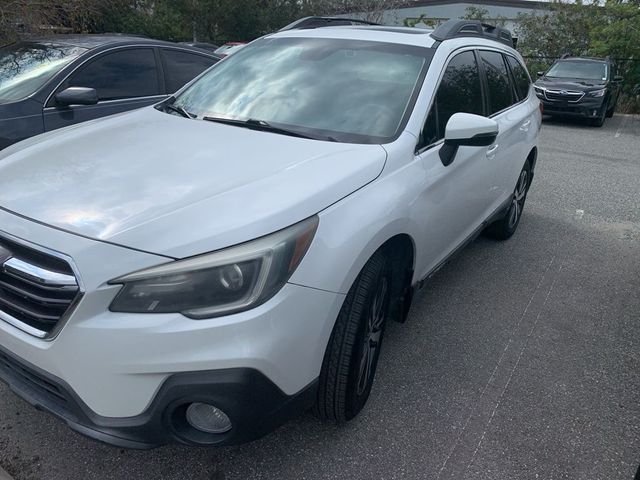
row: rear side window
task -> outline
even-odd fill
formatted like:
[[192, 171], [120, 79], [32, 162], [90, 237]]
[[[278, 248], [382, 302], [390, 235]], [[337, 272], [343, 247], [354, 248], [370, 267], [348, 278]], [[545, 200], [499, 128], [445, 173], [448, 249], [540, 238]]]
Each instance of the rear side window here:
[[187, 83], [217, 62], [217, 60], [213, 58], [177, 50], [168, 50], [162, 49], [161, 54], [165, 78], [167, 93], [174, 93]]
[[483, 115], [484, 111], [479, 71], [475, 56], [472, 51], [467, 51], [454, 56], [446, 68], [439, 86], [430, 112], [423, 130], [422, 146], [427, 146], [443, 138], [447, 122], [454, 113], [462, 112]]
[[489, 116], [507, 108], [515, 103], [511, 84], [507, 68], [502, 54], [498, 52], [486, 51], [480, 51], [480, 55], [486, 76], [488, 90], [489, 112]]
[[531, 82], [528, 72], [518, 60], [512, 56], [506, 55], [505, 57], [511, 69], [515, 83], [517, 95], [519, 100], [522, 100], [528, 96]]
[[107, 53], [83, 67], [66, 82], [66, 87], [74, 86], [96, 88], [100, 100], [111, 100], [160, 95], [160, 91], [154, 51], [150, 48], [141, 48], [123, 50]]

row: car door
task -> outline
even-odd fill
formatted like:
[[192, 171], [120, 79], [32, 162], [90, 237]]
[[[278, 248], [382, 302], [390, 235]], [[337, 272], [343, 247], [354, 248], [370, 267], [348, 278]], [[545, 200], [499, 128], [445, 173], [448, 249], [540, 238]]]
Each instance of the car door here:
[[499, 194], [497, 198], [504, 200], [511, 195], [515, 187], [514, 172], [519, 173], [526, 159], [527, 154], [522, 152], [526, 133], [532, 126], [532, 118], [527, 118], [522, 109], [516, 107], [519, 102], [503, 52], [496, 50], [483, 50], [478, 51], [480, 62], [481, 72], [486, 88], [488, 116], [496, 121], [499, 126], [499, 133], [488, 159], [491, 164], [489, 168], [495, 173], [493, 186]]
[[[74, 71], [54, 92], [48, 100], [43, 113], [45, 130], [47, 131], [89, 120], [139, 108], [156, 103], [165, 97], [163, 81], [158, 68], [155, 50], [153, 47], [134, 47], [110, 50], [102, 53], [87, 62]], [[55, 95], [69, 87], [83, 87], [94, 88], [98, 95], [98, 103], [94, 105], [80, 105], [62, 106], [56, 105]]]
[[471, 48], [451, 56], [443, 73], [418, 143], [416, 156], [425, 170], [426, 181], [415, 211], [416, 221], [425, 226], [416, 268], [423, 276], [432, 271], [458, 247], [474, 234], [490, 214], [497, 197], [495, 177], [497, 173], [493, 147], [460, 147], [453, 162], [444, 167], [439, 155], [443, 142], [447, 122], [454, 113], [461, 112], [484, 115], [485, 111], [481, 78], [476, 53]]
[[216, 63], [218, 59], [212, 56], [203, 55], [179, 49], [161, 48], [160, 54], [166, 90], [167, 93], [172, 94]]
[[532, 82], [525, 66], [515, 56], [508, 54], [504, 55], [510, 70], [515, 92], [517, 98], [517, 102], [512, 108], [514, 118], [520, 122], [517, 133], [516, 141], [520, 143], [516, 148], [516, 156], [512, 159], [504, 159], [505, 163], [508, 162], [509, 175], [506, 182], [507, 194], [511, 194], [509, 187], [519, 175], [525, 159], [529, 154], [531, 148], [536, 142], [540, 122], [539, 118], [540, 112], [538, 102], [529, 100], [535, 95], [531, 90]]

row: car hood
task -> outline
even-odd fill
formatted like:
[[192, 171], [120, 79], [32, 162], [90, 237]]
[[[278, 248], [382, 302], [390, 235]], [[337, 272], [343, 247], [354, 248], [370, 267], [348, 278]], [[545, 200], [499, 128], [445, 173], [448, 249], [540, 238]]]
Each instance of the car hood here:
[[0, 153], [0, 208], [57, 228], [88, 237], [175, 258], [181, 258], [234, 245], [281, 229], [315, 214], [375, 179], [382, 172], [387, 152], [379, 145], [354, 145], [304, 139], [179, 117], [148, 108], [60, 130], [21, 142]]
[[606, 87], [606, 83], [595, 80], [568, 78], [556, 78], [542, 77], [535, 82], [535, 85], [538, 86], [555, 90], [585, 91], [598, 90]]

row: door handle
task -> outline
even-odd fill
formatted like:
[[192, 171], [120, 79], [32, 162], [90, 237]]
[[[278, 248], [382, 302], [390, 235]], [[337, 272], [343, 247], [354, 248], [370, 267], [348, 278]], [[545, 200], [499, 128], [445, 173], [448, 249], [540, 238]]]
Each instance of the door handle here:
[[523, 123], [520, 127], [520, 129], [521, 131], [526, 132], [528, 131], [531, 124], [531, 120], [527, 120], [527, 121]]
[[488, 149], [486, 153], [487, 157], [493, 157], [495, 156], [495, 152], [498, 150], [499, 146], [500, 145], [496, 144], [494, 146]]

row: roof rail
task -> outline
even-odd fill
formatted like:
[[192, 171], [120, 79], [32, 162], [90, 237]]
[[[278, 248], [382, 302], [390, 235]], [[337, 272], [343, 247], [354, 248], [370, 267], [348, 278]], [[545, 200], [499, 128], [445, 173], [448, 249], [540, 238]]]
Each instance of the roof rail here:
[[486, 24], [476, 20], [460, 20], [452, 19], [447, 21], [435, 29], [431, 34], [434, 39], [438, 41], [462, 37], [479, 37], [494, 40], [502, 43], [514, 48], [514, 43], [512, 35], [510, 31], [504, 28]]
[[310, 16], [298, 20], [280, 29], [279, 31], [284, 31], [300, 29], [312, 29], [333, 26], [364, 25], [379, 25], [375, 23], [359, 19], [336, 17]]

